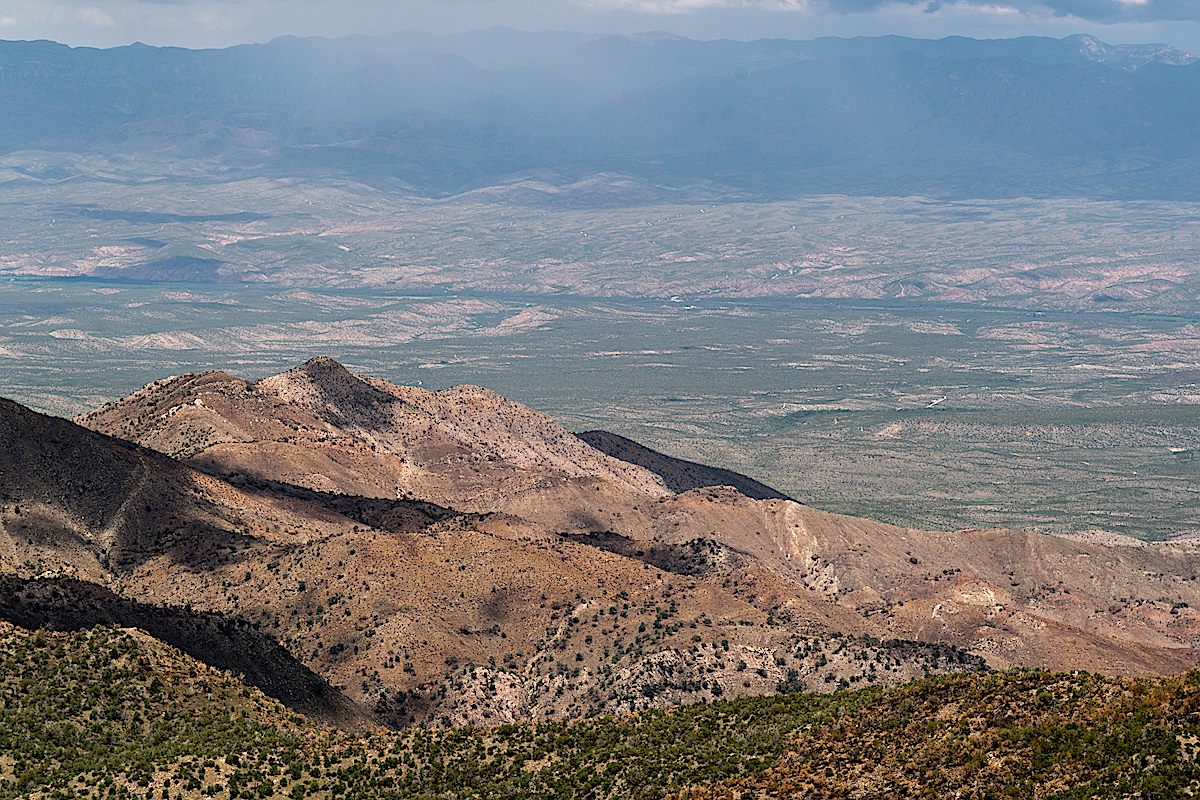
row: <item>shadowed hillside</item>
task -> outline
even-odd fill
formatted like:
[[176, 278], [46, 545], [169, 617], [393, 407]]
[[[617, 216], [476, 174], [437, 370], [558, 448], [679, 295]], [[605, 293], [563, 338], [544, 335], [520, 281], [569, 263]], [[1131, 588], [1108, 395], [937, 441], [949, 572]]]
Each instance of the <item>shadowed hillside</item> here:
[[716, 486], [732, 486], [746, 496], [755, 499], [791, 499], [786, 495], [747, 476], [728, 470], [672, 457], [649, 448], [625, 437], [602, 430], [593, 430], [576, 434], [585, 442], [608, 455], [644, 468], [658, 475], [672, 491], [678, 493], [697, 488]]
[[367, 719], [317, 675], [302, 665], [273, 639], [236, 617], [197, 612], [182, 608], [149, 606], [118, 597], [94, 584], [70, 580], [23, 580], [10, 575], [0, 575], [0, 618], [24, 628], [75, 631], [101, 626], [136, 628], [214, 668], [231, 674], [276, 700], [320, 722], [330, 725], [353, 727], [365, 724]]

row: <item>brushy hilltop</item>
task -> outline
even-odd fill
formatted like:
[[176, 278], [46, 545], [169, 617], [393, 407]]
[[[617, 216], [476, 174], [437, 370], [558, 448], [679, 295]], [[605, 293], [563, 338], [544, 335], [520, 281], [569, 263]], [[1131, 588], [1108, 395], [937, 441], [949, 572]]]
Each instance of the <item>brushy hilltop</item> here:
[[1200, 785], [1200, 768], [1195, 759], [1200, 738], [1200, 672], [1169, 679], [1113, 679], [1086, 673], [994, 672], [928, 678], [893, 689], [877, 687], [828, 695], [788, 694], [569, 723], [351, 734], [321, 729], [250, 688], [137, 631], [101, 627], [72, 633], [32, 632], [0, 624], [0, 798], [458, 798], [542, 798], [923, 797], [1181, 797]]

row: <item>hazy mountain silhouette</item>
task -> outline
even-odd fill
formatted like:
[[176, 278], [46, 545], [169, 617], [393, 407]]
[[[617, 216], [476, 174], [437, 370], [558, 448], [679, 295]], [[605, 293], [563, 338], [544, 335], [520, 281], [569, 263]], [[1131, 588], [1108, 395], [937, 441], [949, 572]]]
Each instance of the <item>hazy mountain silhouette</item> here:
[[[1200, 194], [1200, 65], [1186, 53], [1164, 45], [1110, 46], [1088, 36], [997, 40], [877, 38], [700, 42], [667, 35], [629, 37], [499, 30], [449, 36], [408, 33], [385, 38], [298, 39], [204, 51], [136, 45], [99, 51], [42, 42], [0, 42], [0, 152], [49, 151], [171, 159], [211, 159], [233, 174], [346, 178], [433, 195], [463, 191], [525, 174], [553, 174], [568, 180], [606, 170], [682, 188], [712, 182], [755, 196], [779, 197], [828, 192], [978, 196], [1073, 196], [1193, 198]], [[30, 171], [31, 180], [58, 179]]]

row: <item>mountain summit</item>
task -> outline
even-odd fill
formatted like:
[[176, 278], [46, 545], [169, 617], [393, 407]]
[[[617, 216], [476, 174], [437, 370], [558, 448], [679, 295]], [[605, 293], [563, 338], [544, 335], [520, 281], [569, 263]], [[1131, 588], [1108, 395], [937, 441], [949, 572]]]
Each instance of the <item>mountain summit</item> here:
[[314, 489], [385, 498], [402, 495], [471, 510], [490, 510], [499, 498], [516, 496], [535, 487], [593, 478], [630, 492], [656, 497], [669, 493], [657, 474], [598, 452], [546, 416], [477, 386], [458, 386], [438, 392], [356, 376], [331, 358], [315, 358], [285, 373], [251, 383], [218, 372], [182, 376], [151, 385], [133, 395], [78, 418], [81, 425], [133, 440], [222, 475], [239, 473]]

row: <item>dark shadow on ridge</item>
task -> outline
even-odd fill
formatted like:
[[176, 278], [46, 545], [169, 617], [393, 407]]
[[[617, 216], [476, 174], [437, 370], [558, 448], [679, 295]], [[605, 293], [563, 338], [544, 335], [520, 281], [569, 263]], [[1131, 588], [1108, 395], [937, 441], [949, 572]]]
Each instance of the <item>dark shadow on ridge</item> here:
[[255, 629], [249, 622], [237, 617], [182, 608], [147, 605], [119, 597], [101, 586], [72, 579], [29, 580], [6, 574], [0, 577], [0, 619], [27, 629], [77, 631], [101, 625], [141, 629], [157, 639], [214, 668], [230, 672], [290, 708], [323, 723], [346, 728], [360, 728], [371, 721], [348, 698], [299, 661], [270, 636]]
[[430, 502], [412, 499], [398, 499], [376, 498], [315, 490], [289, 483], [238, 473], [229, 473], [205, 470], [211, 474], [248, 493], [272, 498], [296, 500], [328, 510], [365, 525], [392, 533], [413, 533], [446, 519], [482, 516], [462, 512]]
[[750, 477], [730, 470], [672, 457], [654, 450], [628, 438], [602, 430], [592, 430], [575, 434], [584, 442], [611, 457], [645, 468], [661, 477], [671, 491], [680, 493], [698, 488], [718, 486], [731, 486], [747, 497], [754, 499], [795, 499]]

